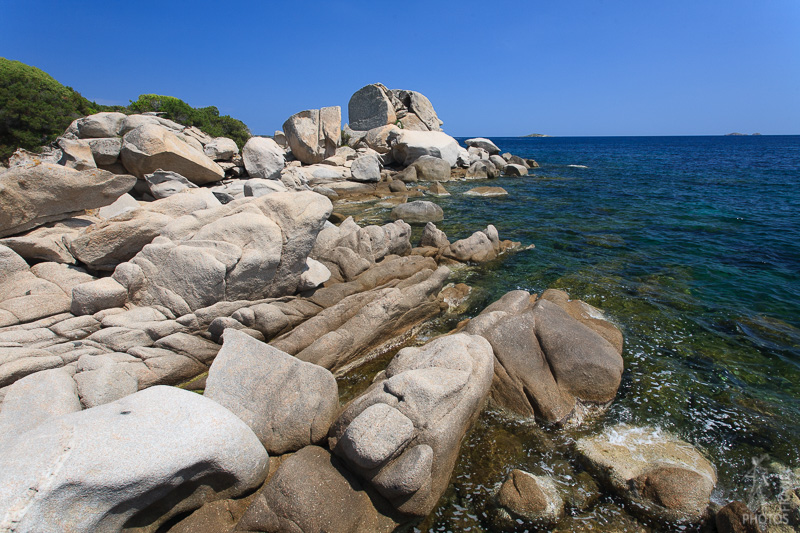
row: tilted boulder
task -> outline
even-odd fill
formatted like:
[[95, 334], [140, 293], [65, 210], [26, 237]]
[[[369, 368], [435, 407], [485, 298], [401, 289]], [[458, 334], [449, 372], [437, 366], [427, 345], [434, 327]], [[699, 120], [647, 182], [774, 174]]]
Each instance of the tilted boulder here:
[[159, 169], [176, 172], [198, 185], [219, 181], [224, 177], [224, 170], [200, 150], [179, 139], [177, 135], [166, 128], [150, 124], [145, 124], [125, 134], [120, 155], [122, 163], [129, 172], [142, 179]]
[[229, 138], [223, 137], [218, 137], [204, 145], [204, 151], [205, 155], [214, 160], [229, 161], [240, 152], [236, 143], [236, 142]]
[[491, 140], [484, 138], [472, 138], [466, 140], [465, 143], [468, 147], [475, 147], [480, 148], [487, 151], [490, 155], [499, 154], [500, 150]]
[[118, 112], [102, 112], [78, 119], [75, 124], [77, 129], [78, 136], [83, 139], [92, 138], [104, 138], [115, 137], [121, 134], [123, 124], [127, 117], [125, 114]]
[[198, 187], [196, 185], [177, 172], [158, 169], [154, 173], [145, 175], [145, 180], [149, 188], [150, 194], [156, 199], [163, 199], [188, 189]]
[[[404, 90], [391, 90], [392, 94], [401, 102], [408, 112], [407, 116], [411, 115], [424, 126], [424, 130], [435, 131], [441, 131], [441, 126], [443, 123], [438, 117], [429, 99], [419, 92]], [[408, 120], [400, 113], [398, 117], [405, 128]]]
[[330, 431], [329, 446], [349, 467], [392, 503], [398, 511], [413, 517], [424, 517], [432, 511], [448, 485], [460, 448], [461, 440], [480, 414], [490, 389], [494, 364], [490, 345], [481, 337], [458, 334], [439, 338], [420, 348], [406, 348], [398, 352], [385, 371], [363, 395], [354, 400], [336, 421]]
[[493, 403], [522, 415], [531, 416], [548, 423], [580, 422], [589, 406], [607, 406], [616, 396], [623, 370], [623, 361], [619, 351], [597, 331], [614, 326], [596, 324], [592, 318], [581, 320], [574, 318], [557, 304], [549, 300], [536, 298], [525, 291], [512, 291], [490, 306], [466, 325], [465, 332], [484, 336], [492, 345], [497, 363], [491, 397]]
[[295, 158], [306, 164], [320, 163], [325, 159], [334, 155], [341, 141], [341, 110], [339, 106], [302, 111], [290, 117], [282, 126], [289, 146]]
[[479, 263], [489, 261], [495, 259], [500, 251], [501, 247], [497, 230], [493, 225], [489, 225], [486, 229], [474, 233], [470, 237], [453, 242], [448, 249], [445, 250], [445, 255], [461, 262], [472, 262]]
[[604, 483], [625, 500], [627, 508], [644, 517], [660, 523], [665, 522], [683, 524], [699, 522], [708, 505], [711, 494], [717, 481], [715, 468], [702, 454], [688, 443], [655, 429], [635, 427], [622, 424], [609, 428], [600, 435], [580, 439], [576, 445], [577, 453], [589, 472]]
[[451, 166], [449, 162], [437, 157], [423, 155], [411, 164], [415, 168], [418, 181], [448, 181], [451, 177]]
[[[448, 267], [440, 267], [434, 271], [429, 267], [398, 283], [362, 294], [352, 294], [303, 323], [290, 332], [272, 341], [272, 345], [303, 360], [325, 367], [337, 374], [341, 374], [360, 363], [365, 356], [385, 348], [423, 321], [441, 312], [442, 306], [436, 298], [450, 274]], [[431, 259], [427, 259], [434, 268], [436, 263]]]
[[258, 439], [244, 423], [222, 406], [197, 394], [172, 387], [157, 386], [100, 407], [52, 418], [17, 438], [5, 443], [0, 462], [0, 516], [6, 517], [17, 531], [43, 532], [70, 531], [80, 532], [115, 531], [133, 527], [146, 527], [153, 530], [173, 516], [192, 510], [211, 500], [238, 496], [259, 486], [267, 476], [268, 456]]
[[419, 131], [402, 130], [390, 133], [390, 143], [392, 147], [392, 154], [395, 160], [405, 166], [410, 165], [422, 156], [427, 155], [443, 159], [449, 164], [451, 168], [456, 166], [460, 150], [458, 143], [455, 139], [440, 131]]
[[0, 189], [0, 237], [11, 235], [54, 221], [68, 218], [87, 209], [93, 209], [109, 205], [132, 188], [136, 182], [134, 176], [126, 175], [115, 175], [107, 171], [96, 169], [78, 171], [50, 163], [33, 164], [13, 167], [2, 174], [3, 185]]
[[258, 137], [251, 137], [244, 146], [242, 152], [243, 161], [248, 174], [251, 178], [274, 179], [280, 179], [281, 172], [285, 166], [285, 156], [284, 151], [272, 138]]
[[393, 104], [390, 98], [390, 93], [386, 87], [380, 84], [372, 84], [364, 87], [353, 94], [348, 104], [349, 125], [353, 130], [365, 131], [391, 124], [395, 124], [397, 118]]
[[242, 419], [254, 432], [270, 454], [280, 454], [296, 451], [311, 444], [319, 444], [325, 437], [339, 407], [337, 384], [332, 374], [320, 366], [303, 362], [271, 346], [233, 329], [226, 329], [224, 335], [224, 343], [209, 371], [204, 395], [225, 407]]

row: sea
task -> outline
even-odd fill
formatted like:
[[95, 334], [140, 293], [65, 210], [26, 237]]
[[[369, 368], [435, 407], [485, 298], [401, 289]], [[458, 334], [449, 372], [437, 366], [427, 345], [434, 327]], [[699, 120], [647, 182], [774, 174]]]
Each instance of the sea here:
[[[442, 206], [446, 218], [437, 225], [453, 241], [493, 224], [502, 238], [520, 242], [520, 248], [490, 263], [456, 270], [451, 279], [474, 288], [466, 310], [435, 320], [418, 342], [447, 331], [511, 290], [523, 289], [537, 294], [555, 287], [600, 309], [624, 332], [624, 376], [617, 398], [608, 411], [577, 428], [550, 428], [488, 408], [464, 442], [452, 485], [433, 514], [417, 529], [421, 531], [492, 531], [487, 503], [496, 487], [514, 468], [552, 476], [566, 488], [581, 474], [572, 451], [575, 439], [601, 432], [621, 422], [676, 435], [700, 449], [716, 467], [719, 480], [712, 499], [717, 506], [736, 499], [757, 506], [775, 496], [761, 481], [790, 479], [800, 466], [800, 136], [754, 136], [491, 138], [502, 151], [536, 160], [541, 165], [524, 178], [445, 182], [451, 197], [425, 198]], [[643, 524], [627, 514], [623, 502], [608, 494], [586, 509], [572, 510], [556, 529], [566, 531], [639, 531], [642, 527], [658, 529], [659, 524]], [[510, 195], [497, 198], [466, 197], [463, 192], [480, 185], [502, 186]], [[389, 208], [379, 205], [359, 210], [361, 222], [388, 222]]]

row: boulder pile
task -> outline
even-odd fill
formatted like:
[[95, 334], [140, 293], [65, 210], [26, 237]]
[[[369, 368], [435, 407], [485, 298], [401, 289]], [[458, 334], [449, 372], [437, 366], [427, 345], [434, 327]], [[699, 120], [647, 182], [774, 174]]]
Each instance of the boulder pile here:
[[[445, 133], [431, 103], [423, 94], [371, 84], [357, 91], [349, 102], [350, 124], [342, 128], [340, 107], [299, 111], [272, 137], [251, 137], [244, 146], [150, 114], [101, 113], [76, 119], [55, 143], [38, 154], [19, 150], [0, 171], [0, 462], [0, 531], [35, 532], [154, 531], [388, 531], [412, 527], [430, 515], [448, 488], [465, 439], [488, 404], [543, 425], [579, 424], [614, 401], [623, 373], [622, 334], [600, 311], [559, 291], [512, 291], [448, 334], [421, 342], [416, 335], [432, 317], [467, 309], [472, 292], [466, 284], [446, 285], [452, 269], [495, 260], [520, 244], [502, 240], [493, 224], [453, 243], [435, 224], [448, 214], [433, 201], [407, 199], [450, 194], [440, 183], [456, 177], [524, 176], [536, 163], [505, 154], [489, 139], [468, 139], [466, 149]], [[694, 524], [704, 512], [716, 479], [710, 462], [669, 438], [659, 447], [632, 440], [633, 457], [609, 447], [604, 434], [579, 441], [576, 454], [599, 483], [651, 519]], [[568, 500], [548, 477], [511, 469], [510, 478], [490, 497], [496, 527], [552, 526], [562, 519]], [[383, 224], [363, 225], [332, 210], [362, 197], [381, 198], [388, 206]], [[343, 405], [339, 384], [370, 360], [385, 366]], [[418, 247], [411, 246], [412, 224], [424, 225]]]

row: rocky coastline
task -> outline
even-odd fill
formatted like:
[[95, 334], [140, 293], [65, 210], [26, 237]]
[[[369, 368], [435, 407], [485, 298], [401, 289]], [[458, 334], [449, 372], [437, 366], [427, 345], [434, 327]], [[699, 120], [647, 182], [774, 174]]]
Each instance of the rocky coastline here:
[[[556, 431], [599, 417], [617, 397], [624, 371], [624, 334], [600, 310], [552, 288], [539, 295], [513, 290], [446, 334], [418, 343], [414, 336], [429, 319], [457, 311], [470, 296], [470, 286], [448, 283], [452, 269], [503, 259], [523, 245], [503, 239], [493, 224], [453, 242], [435, 223], [452, 216], [431, 200], [446, 195], [449, 180], [479, 180], [467, 196], [503, 196], [509, 191], [485, 183], [499, 175], [527, 180], [537, 161], [502, 152], [489, 138], [467, 139], [465, 148], [445, 132], [431, 102], [418, 92], [371, 84], [354, 93], [348, 105], [349, 124], [342, 125], [340, 107], [305, 110], [291, 116], [272, 137], [252, 137], [243, 147], [153, 114], [100, 113], [75, 120], [58, 140], [38, 154], [19, 149], [0, 170], [0, 506], [0, 531], [343, 532], [410, 531], [428, 518], [448, 488], [465, 439], [487, 407]], [[709, 502], [717, 480], [714, 466], [692, 445], [653, 428], [613, 425], [574, 444], [575, 486], [565, 488], [550, 478], [514, 469], [486, 502], [481, 525], [488, 530], [554, 529], [572, 512], [605, 497], [623, 502], [638, 527], [735, 531], [749, 511], [739, 502], [720, 509]], [[368, 362], [388, 357], [387, 364], [359, 394], [344, 403], [338, 382]], [[376, 202], [391, 206], [391, 222], [363, 226], [336, 211], [340, 206]]]

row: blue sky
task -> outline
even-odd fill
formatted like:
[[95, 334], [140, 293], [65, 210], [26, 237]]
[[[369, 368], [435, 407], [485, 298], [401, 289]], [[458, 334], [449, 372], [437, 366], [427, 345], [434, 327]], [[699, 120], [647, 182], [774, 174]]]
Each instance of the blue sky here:
[[349, 95], [368, 83], [381, 82], [391, 88], [418, 90], [430, 98], [450, 135], [514, 136], [535, 133], [558, 135], [687, 135], [731, 133], [800, 134], [800, 0], [676, 0], [669, 2], [630, 0], [449, 2], [432, 0], [378, 3], [371, 1], [220, 2], [163, 0], [159, 2], [1, 0], [4, 25], [0, 37], [0, 56], [39, 67], [98, 103], [125, 103], [146, 92], [176, 96], [197, 107], [212, 105], [248, 124], [254, 134], [271, 134], [289, 115], [304, 109], [341, 104], [345, 117]]

